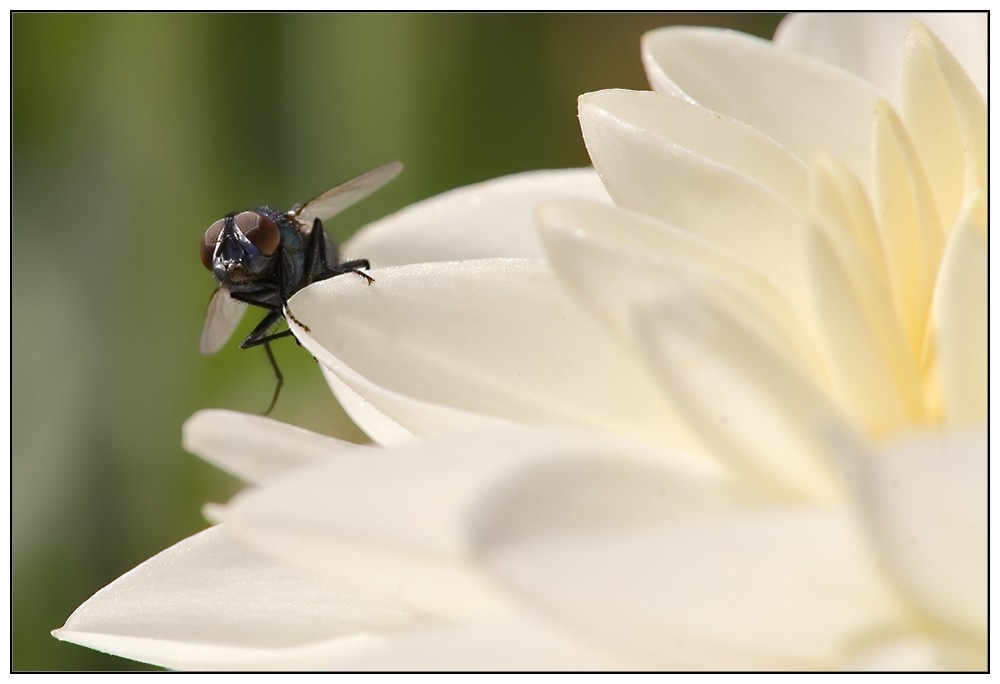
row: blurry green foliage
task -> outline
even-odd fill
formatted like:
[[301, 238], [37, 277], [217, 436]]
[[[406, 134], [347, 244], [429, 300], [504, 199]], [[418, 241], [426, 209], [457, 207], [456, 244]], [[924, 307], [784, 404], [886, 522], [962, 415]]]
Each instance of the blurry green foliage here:
[[[529, 14], [14, 14], [12, 27], [13, 287], [13, 524], [12, 669], [140, 669], [144, 666], [58, 642], [48, 634], [97, 589], [156, 552], [205, 526], [199, 510], [204, 501], [225, 501], [240, 485], [182, 450], [179, 427], [193, 412], [210, 406], [260, 412], [270, 398], [274, 380], [264, 354], [230, 348], [208, 358], [197, 353], [197, 338], [214, 281], [197, 259], [196, 246], [207, 225], [227, 211], [265, 202], [283, 208], [382, 163], [400, 158], [407, 166], [402, 178], [327, 226], [342, 240], [363, 223], [443, 190], [511, 172], [588, 164], [576, 119], [576, 96], [606, 87], [645, 88], [638, 41], [644, 31], [668, 24], [723, 25], [769, 37], [780, 17], [772, 15]], [[288, 343], [276, 349], [287, 383], [272, 417], [350, 439], [365, 439], [342, 415], [310, 357]]]

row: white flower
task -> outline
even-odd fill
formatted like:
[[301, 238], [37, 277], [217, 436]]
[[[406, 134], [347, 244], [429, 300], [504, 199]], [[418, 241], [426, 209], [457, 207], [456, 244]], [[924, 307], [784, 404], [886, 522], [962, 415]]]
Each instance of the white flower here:
[[[977, 15], [935, 16], [935, 30], [957, 48], [964, 68], [924, 24], [890, 16], [803, 16], [785, 22], [775, 43], [708, 29], [666, 29], [645, 36], [642, 55], [654, 92], [605, 91], [582, 96], [579, 116], [595, 170], [525, 174], [449, 193], [373, 225], [349, 246], [378, 267], [370, 289], [345, 276], [313, 285], [292, 299], [300, 341], [316, 357], [342, 404], [379, 446], [353, 446], [265, 419], [217, 411], [199, 413], [184, 426], [186, 447], [246, 478], [253, 486], [207, 514], [222, 523], [158, 555], [100, 592], [74, 613], [57, 637], [175, 668], [482, 669], [980, 669], [986, 664], [986, 209], [985, 22]], [[532, 210], [541, 201], [539, 239]]]

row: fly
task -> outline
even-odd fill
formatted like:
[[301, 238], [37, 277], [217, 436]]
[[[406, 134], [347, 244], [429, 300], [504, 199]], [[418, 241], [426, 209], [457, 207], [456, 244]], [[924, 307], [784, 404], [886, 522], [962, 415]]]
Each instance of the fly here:
[[216, 352], [229, 340], [249, 304], [263, 308], [268, 312], [240, 345], [243, 349], [263, 345], [278, 382], [265, 416], [270, 413], [277, 401], [283, 382], [283, 378], [270, 347], [270, 341], [292, 335], [290, 328], [272, 334], [272, 329], [286, 316], [307, 330], [288, 309], [288, 301], [296, 292], [313, 283], [347, 273], [358, 274], [370, 284], [375, 280], [361, 270], [371, 268], [367, 259], [358, 259], [341, 262], [337, 248], [325, 231], [322, 222], [371, 194], [395, 178], [402, 171], [403, 163], [393, 162], [345, 182], [284, 213], [265, 206], [229, 214], [213, 223], [205, 233], [200, 247], [202, 264], [216, 276], [218, 286], [210, 301], [200, 341], [200, 352], [207, 354]]

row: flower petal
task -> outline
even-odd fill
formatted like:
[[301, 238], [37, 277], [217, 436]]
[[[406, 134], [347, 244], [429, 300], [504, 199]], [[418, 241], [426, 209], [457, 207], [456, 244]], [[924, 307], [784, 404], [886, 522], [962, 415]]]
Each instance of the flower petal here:
[[878, 226], [867, 193], [855, 176], [844, 165], [831, 155], [823, 153], [817, 156], [810, 167], [810, 203], [809, 214], [838, 227], [837, 231], [827, 235], [832, 239], [852, 243], [864, 259], [860, 261], [878, 281], [878, 290], [888, 292], [890, 288], [887, 272], [887, 259]]
[[807, 201], [806, 168], [802, 162], [761, 132], [742, 123], [676, 97], [662, 96], [652, 92], [615, 89], [590, 93], [580, 97], [580, 106], [595, 107], [610, 112], [625, 125], [638, 128], [660, 140], [660, 144], [674, 146], [710, 160], [760, 183], [797, 210], [804, 210]]
[[316, 356], [325, 359], [320, 365], [320, 369], [337, 399], [349, 417], [377, 444], [387, 446], [408, 443], [421, 436], [459, 429], [486, 429], [507, 423], [503, 420], [480, 413], [421, 399], [372, 382], [362, 374], [356, 372], [336, 357], [320, 352]]
[[862, 642], [841, 668], [850, 672], [899, 672], [903, 671], [924, 672], [936, 671], [944, 672], [984, 670], [986, 665], [981, 648], [964, 640], [944, 638], [940, 634], [906, 633]]
[[944, 255], [933, 302], [931, 334], [936, 353], [931, 355], [937, 359], [944, 418], [950, 425], [984, 425], [988, 416], [988, 299], [989, 285], [987, 239], [987, 215], [985, 197], [978, 195], [972, 197], [951, 235]]
[[[480, 552], [495, 574], [523, 597], [575, 629], [615, 645], [652, 669], [819, 669], [836, 667], [846, 645], [863, 634], [897, 625], [903, 614], [870, 564], [866, 549], [849, 516], [830, 510], [801, 506], [755, 505], [744, 495], [716, 482], [678, 473], [666, 476], [619, 469], [612, 477], [594, 466], [594, 478], [581, 477], [584, 465], [551, 472], [541, 481], [514, 480], [505, 490], [496, 492], [484, 525], [497, 527], [495, 532], [484, 534]], [[644, 512], [640, 519], [623, 516], [628, 510]], [[565, 511], [589, 510], [586, 519]], [[557, 501], [545, 484], [559, 488]]]
[[[812, 310], [819, 323], [819, 338], [825, 349], [830, 368], [829, 374], [843, 410], [870, 434], [884, 435], [927, 418], [922, 401], [922, 391], [914, 355], [902, 332], [885, 280], [865, 254], [863, 246], [851, 239], [851, 227], [840, 222], [851, 210], [827, 211], [819, 207], [810, 222], [811, 232], [809, 243], [811, 290], [815, 303]], [[836, 203], [837, 190], [827, 187], [837, 183], [828, 176], [829, 167], [820, 163], [815, 169], [814, 180], [818, 195], [829, 198], [827, 205]]]
[[195, 414], [183, 425], [183, 448], [247, 482], [257, 483], [306, 463], [323, 459], [346, 448], [353, 448], [358, 445], [318, 434], [264, 417], [223, 410], [204, 410]]
[[419, 628], [387, 633], [372, 639], [372, 644], [364, 648], [355, 648], [327, 665], [326, 669], [353, 671], [486, 671], [490, 672], [559, 670], [570, 671], [624, 670], [635, 664], [606, 653], [607, 646], [569, 637], [549, 627], [536, 618], [518, 616], [469, 621], [459, 623], [429, 622]]
[[861, 277], [859, 268], [837, 253], [825, 236], [831, 229], [816, 229], [810, 249], [816, 310], [824, 334], [822, 338], [831, 367], [830, 374], [838, 394], [840, 406], [856, 420], [858, 425], [875, 435], [884, 436], [924, 418], [921, 400], [915, 375], [909, 372], [913, 364], [886, 362], [894, 348], [908, 354], [908, 347], [899, 348], [892, 344], [896, 340], [883, 333], [884, 325], [878, 314], [892, 311], [866, 309], [863, 297], [872, 290], [864, 290], [854, 282], [869, 280]]
[[879, 226], [887, 260], [887, 270], [898, 310], [913, 359], [921, 358], [934, 281], [936, 276], [944, 241], [944, 232], [921, 165], [904, 126], [892, 109], [883, 101], [876, 106], [873, 164], [874, 209], [879, 218]]
[[615, 654], [605, 655], [607, 649], [579, 639], [573, 640], [528, 618], [496, 618], [459, 623], [423, 620], [406, 629], [364, 630], [357, 633], [289, 648], [249, 649], [207, 646], [163, 640], [116, 636], [110, 639], [97, 635], [57, 632], [56, 636], [68, 641], [135, 660], [178, 670], [212, 671], [216, 670], [261, 672], [332, 671], [360, 672], [475, 671], [624, 670], [635, 665]]
[[729, 300], [733, 312], [806, 368], [809, 373], [822, 377], [824, 370], [817, 350], [799, 314], [786, 296], [793, 298], [800, 311], [812, 305], [800, 292], [782, 292], [757, 271], [729, 252], [686, 232], [636, 213], [585, 201], [566, 200], [545, 205], [539, 211], [541, 233], [551, 264], [567, 287], [586, 308], [594, 309], [628, 339], [635, 339], [634, 313], [637, 306], [680, 283], [691, 285], [720, 300]]
[[900, 76], [903, 66], [902, 46], [912, 19], [917, 19], [932, 29], [958, 58], [977, 84], [980, 93], [986, 93], [986, 14], [937, 12], [912, 14], [898, 13], [825, 13], [809, 12], [790, 15], [782, 20], [774, 36], [774, 43], [835, 65], [854, 73], [875, 85], [898, 107], [900, 103]]
[[[511, 479], [542, 482], [535, 474], [556, 465], [584, 461], [590, 453], [612, 453], [621, 469], [635, 462], [652, 471], [714, 473], [713, 467], [692, 464], [686, 456], [646, 449], [591, 433], [540, 432], [519, 427], [467, 433], [450, 433], [374, 454], [369, 451], [345, 452], [332, 461], [305, 467], [236, 496], [226, 507], [213, 508], [211, 517], [224, 520], [227, 528], [254, 548], [315, 573], [324, 573], [345, 586], [357, 586], [367, 592], [383, 593], [424, 615], [453, 620], [484, 619], [508, 614], [506, 600], [480, 568], [473, 554], [474, 542], [483, 535], [479, 524], [483, 507], [490, 507], [492, 490]], [[622, 513], [640, 519], [644, 510], [632, 507]], [[564, 499], [559, 491], [551, 491], [555, 506]], [[588, 517], [586, 509], [575, 510], [579, 516]], [[530, 527], [532, 519], [516, 518]]]
[[920, 435], [897, 441], [877, 454], [866, 453], [853, 444], [855, 460], [864, 476], [859, 482], [859, 495], [879, 552], [887, 569], [910, 598], [942, 624], [949, 625], [963, 633], [974, 635], [985, 645], [988, 580], [987, 571], [988, 509], [987, 444], [985, 431]]
[[296, 294], [289, 305], [296, 318], [310, 328], [309, 334], [292, 324], [302, 344], [356, 395], [415, 435], [429, 435], [448, 429], [479, 427], [502, 420], [531, 424], [585, 425], [665, 446], [676, 443], [668, 408], [638, 359], [573, 305], [543, 261], [493, 259], [450, 263], [433, 263], [387, 268], [375, 272], [376, 283], [369, 288], [345, 277], [319, 282]]
[[549, 171], [533, 171], [508, 176], [452, 190], [412, 205], [390, 216], [366, 226], [345, 245], [344, 252], [355, 257], [368, 258], [374, 268], [400, 264], [496, 257], [540, 257], [541, 250], [535, 230], [534, 209], [537, 203], [555, 197], [577, 197], [609, 202], [609, 198], [592, 168]]
[[[903, 66], [903, 118], [921, 160], [945, 230], [950, 231], [968, 195], [987, 190], [987, 114], [985, 100], [947, 48], [921, 23], [913, 21], [906, 43], [906, 55]], [[982, 54], [986, 54], [985, 46], [981, 46]]]
[[96, 594], [71, 616], [64, 627], [53, 632], [57, 638], [134, 660], [182, 670], [259, 670], [572, 669], [620, 669], [627, 664], [613, 659], [592, 643], [572, 640], [535, 618], [507, 615], [474, 622], [449, 623], [434, 621], [412, 614], [393, 598], [381, 599], [303, 573], [285, 563], [273, 562], [234, 541], [221, 525], [198, 534], [158, 554]]
[[819, 151], [832, 149], [867, 186], [871, 112], [879, 96], [878, 91], [865, 81], [838, 68], [776, 46], [767, 41], [742, 34], [714, 29], [692, 28], [665, 28], [648, 33], [643, 37], [642, 50], [643, 61], [650, 83], [657, 92], [683, 98], [736, 119], [771, 137], [799, 159], [808, 162]]
[[195, 535], [156, 555], [100, 591], [74, 612], [64, 627], [54, 632], [55, 637], [132, 659], [180, 669], [247, 669], [336, 637], [364, 636], [365, 632], [401, 628], [416, 619], [397, 602], [345, 589], [333, 583], [274, 562], [236, 543], [223, 527], [214, 527]]
[[640, 310], [638, 318], [645, 350], [653, 371], [711, 451], [739, 476], [780, 497], [790, 496], [822, 500], [840, 500], [842, 487], [821, 435], [828, 425], [840, 424], [842, 418], [811, 379], [722, 305], [698, 292], [680, 289]]
[[[787, 257], [795, 253], [800, 236], [797, 225], [800, 215], [787, 201], [755, 178], [673, 140], [668, 129], [671, 110], [682, 111], [683, 104], [667, 104], [670, 98], [624, 91], [605, 91], [580, 97], [579, 115], [588, 150], [596, 168], [616, 204], [681, 228], [732, 253], [757, 268], [781, 287], [794, 291], [801, 288], [801, 276], [796, 267], [801, 265]], [[686, 118], [716, 116], [704, 109], [686, 113]], [[784, 174], [791, 178], [793, 166], [785, 166]], [[663, 119], [664, 124], [651, 127], [657, 119]], [[756, 146], [743, 145], [744, 151]]]

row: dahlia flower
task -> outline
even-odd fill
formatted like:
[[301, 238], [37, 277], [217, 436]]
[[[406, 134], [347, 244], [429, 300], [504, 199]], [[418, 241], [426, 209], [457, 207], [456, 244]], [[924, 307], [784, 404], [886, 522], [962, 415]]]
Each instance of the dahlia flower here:
[[315, 284], [292, 298], [298, 340], [315, 356], [334, 393], [374, 443], [358, 447], [263, 418], [220, 411], [201, 411], [184, 426], [186, 448], [243, 477], [251, 485], [226, 504], [205, 507], [215, 526], [159, 554], [99, 592], [74, 613], [56, 637], [138, 660], [186, 669], [662, 669], [735, 670], [984, 669], [986, 665], [986, 39], [984, 14], [909, 19], [896, 15], [802, 15], [786, 19], [773, 42], [716, 29], [668, 28], [644, 36], [641, 55], [653, 91], [601, 91], [580, 97], [579, 120], [594, 169], [528, 173], [453, 191], [369, 226], [346, 249], [373, 261], [374, 287], [345, 276]]

